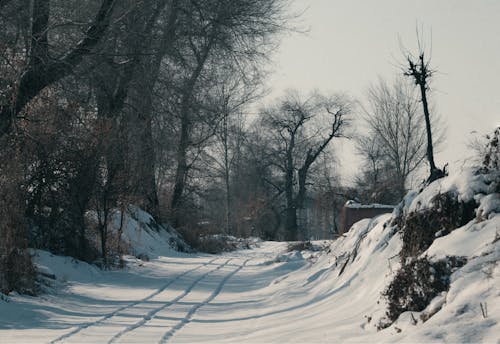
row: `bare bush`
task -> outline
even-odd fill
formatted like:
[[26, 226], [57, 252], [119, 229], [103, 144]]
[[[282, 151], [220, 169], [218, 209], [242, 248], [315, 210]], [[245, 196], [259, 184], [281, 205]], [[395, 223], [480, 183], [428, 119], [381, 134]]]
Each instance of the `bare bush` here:
[[237, 243], [230, 238], [226, 236], [221, 236], [216, 235], [212, 236], [203, 236], [199, 237], [197, 250], [202, 252], [214, 254], [218, 254], [224, 252], [229, 252], [238, 249]]
[[442, 292], [448, 290], [450, 282], [450, 276], [454, 269], [463, 266], [466, 262], [466, 258], [456, 257], [448, 257], [433, 263], [425, 257], [420, 259], [416, 259], [405, 265], [398, 271], [394, 279], [383, 293], [388, 302], [388, 309], [386, 313], [387, 321], [383, 321], [379, 324], [379, 328], [384, 328], [389, 326], [398, 318], [401, 313], [408, 311], [420, 311], [424, 310], [433, 298]]
[[217, 254], [219, 253], [233, 251], [239, 248], [237, 242], [234, 237], [225, 235], [217, 234], [217, 229], [202, 221], [195, 224], [192, 223], [190, 226], [184, 226], [178, 229], [179, 232], [188, 245], [196, 251], [213, 254]]
[[313, 250], [313, 244], [310, 242], [312, 241], [301, 241], [297, 242], [293, 242], [289, 243], [287, 248], [288, 252], [297, 251]]
[[416, 212], [411, 213], [402, 219], [402, 234], [403, 246], [400, 255], [403, 264], [407, 258], [416, 256], [426, 250], [432, 244], [436, 237], [443, 236], [448, 234], [455, 229], [464, 225], [475, 217], [475, 210], [477, 206], [474, 200], [467, 202], [459, 202], [456, 195], [449, 193], [435, 195], [433, 199], [431, 208]]
[[500, 127], [497, 127], [492, 136], [487, 136], [488, 142], [483, 160], [483, 166], [490, 170], [496, 171], [500, 170]]
[[58, 89], [52, 88], [41, 92], [48, 97], [39, 102], [32, 102], [27, 109], [27, 120], [23, 127], [24, 133], [18, 139], [23, 146], [22, 164], [23, 164], [26, 205], [26, 216], [32, 222], [30, 246], [35, 248], [48, 249], [55, 253], [73, 256], [81, 260], [92, 261], [96, 255], [88, 244], [84, 219], [94, 183], [96, 154], [91, 129], [82, 128], [80, 120], [92, 127], [92, 121], [86, 118], [78, 111], [80, 104], [70, 101], [63, 105], [57, 101], [56, 96], [62, 96]]

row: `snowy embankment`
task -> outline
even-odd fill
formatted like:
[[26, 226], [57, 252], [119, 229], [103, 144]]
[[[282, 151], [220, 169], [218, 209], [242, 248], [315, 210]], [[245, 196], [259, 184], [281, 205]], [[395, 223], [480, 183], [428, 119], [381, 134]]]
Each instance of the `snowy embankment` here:
[[[499, 194], [492, 191], [489, 177], [466, 171], [459, 176], [439, 180], [419, 194], [409, 194], [404, 205], [393, 214], [357, 222], [346, 235], [326, 244], [322, 251], [286, 252], [286, 243], [263, 242], [258, 248], [227, 253], [218, 256], [181, 253], [153, 245], [164, 239], [140, 237], [142, 250], [156, 249], [149, 262], [126, 256], [127, 268], [119, 271], [102, 271], [83, 263], [37, 251], [37, 265], [56, 277], [47, 293], [39, 297], [9, 296], [8, 302], [0, 301], [0, 342], [228, 342], [402, 342], [497, 342], [500, 337], [500, 266], [500, 203]], [[451, 192], [463, 202], [475, 200], [478, 205], [476, 216], [461, 227], [435, 239], [419, 256], [435, 261], [447, 256], [466, 257], [467, 263], [451, 273], [449, 290], [439, 293], [423, 311], [403, 312], [392, 325], [380, 330], [379, 325], [386, 316], [387, 300], [381, 296], [401, 266], [402, 235], [394, 223], [402, 215], [433, 207], [433, 198], [440, 193]], [[131, 237], [132, 246], [137, 238]]]
[[134, 206], [128, 206], [122, 219], [121, 212], [116, 212], [112, 219], [115, 228], [121, 228], [122, 233], [121, 237], [130, 254], [136, 257], [151, 258], [174, 255], [179, 251], [190, 251], [189, 247], [175, 230], [170, 227], [166, 228], [162, 225], [158, 224], [150, 214]]

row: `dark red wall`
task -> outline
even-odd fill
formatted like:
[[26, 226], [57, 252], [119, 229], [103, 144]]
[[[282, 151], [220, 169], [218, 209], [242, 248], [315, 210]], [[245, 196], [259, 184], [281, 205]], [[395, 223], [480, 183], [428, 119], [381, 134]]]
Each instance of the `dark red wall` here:
[[348, 231], [353, 224], [361, 220], [367, 218], [371, 218], [383, 214], [392, 212], [393, 208], [388, 206], [387, 208], [377, 207], [369, 207], [365, 206], [360, 208], [352, 208], [345, 205], [342, 210], [342, 222], [339, 235]]

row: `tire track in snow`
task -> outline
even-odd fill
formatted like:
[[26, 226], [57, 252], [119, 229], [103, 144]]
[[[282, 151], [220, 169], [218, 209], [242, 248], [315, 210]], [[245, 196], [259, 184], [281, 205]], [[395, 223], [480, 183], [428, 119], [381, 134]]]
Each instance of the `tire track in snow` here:
[[215, 258], [194, 268], [188, 270], [179, 274], [157, 290], [151, 294], [142, 299], [138, 300], [126, 305], [119, 308], [97, 320], [80, 325], [75, 329], [69, 332], [58, 337], [50, 342], [52, 344], [60, 342], [73, 336], [85, 329], [94, 326], [98, 325], [114, 316], [123, 311], [133, 307], [143, 302], [146, 302], [164, 291], [172, 284], [184, 276], [201, 268], [207, 266], [211, 264], [221, 258]]
[[216, 268], [212, 269], [201, 275], [190, 284], [183, 293], [176, 297], [170, 301], [165, 302], [165, 304], [160, 307], [155, 309], [144, 315], [142, 319], [136, 323], [129, 326], [112, 337], [107, 343], [113, 343], [115, 342], [124, 335], [142, 326], [149, 321], [159, 312], [175, 304], [185, 297], [194, 289], [196, 285], [209, 275], [217, 271], [226, 266], [234, 258], [230, 258]]
[[246, 259], [244, 263], [223, 278], [219, 284], [209, 297], [200, 303], [196, 304], [193, 308], [191, 308], [184, 318], [176, 325], [163, 335], [159, 343], [165, 343], [174, 336], [176, 332], [180, 330], [190, 322], [193, 317], [201, 307], [207, 305], [218, 296], [229, 279], [237, 273], [244, 268], [251, 259]]

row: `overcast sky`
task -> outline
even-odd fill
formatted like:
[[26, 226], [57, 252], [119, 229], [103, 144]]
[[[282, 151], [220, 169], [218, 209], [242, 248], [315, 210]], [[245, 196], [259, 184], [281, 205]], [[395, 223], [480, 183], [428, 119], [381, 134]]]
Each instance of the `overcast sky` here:
[[[300, 20], [300, 25], [309, 29], [308, 34], [292, 34], [284, 37], [280, 48], [273, 58], [275, 71], [267, 83], [272, 90], [271, 97], [280, 96], [286, 88], [295, 88], [306, 93], [314, 88], [326, 93], [338, 91], [345, 92], [361, 101], [370, 83], [376, 82], [379, 76], [390, 79], [400, 72], [398, 66], [404, 61], [400, 46], [400, 40], [410, 50], [416, 51], [416, 26], [423, 26], [426, 43], [429, 48], [432, 35], [432, 67], [438, 71], [431, 84], [435, 108], [446, 123], [446, 142], [436, 159], [439, 166], [448, 161], [453, 168], [458, 168], [468, 151], [467, 143], [473, 136], [472, 131], [487, 133], [500, 124], [500, 0], [318, 0], [294, 0], [293, 11], [306, 10]], [[353, 151], [349, 144], [342, 144], [342, 169], [346, 182], [356, 169], [358, 157], [353, 156]]]

